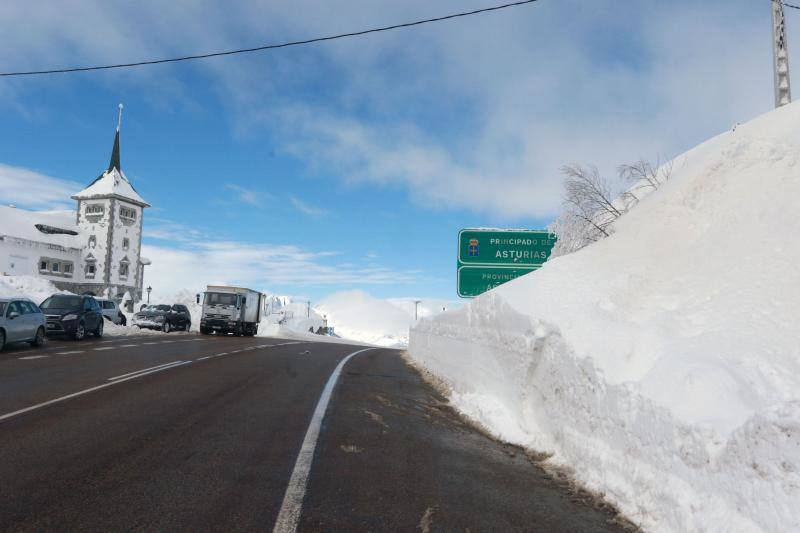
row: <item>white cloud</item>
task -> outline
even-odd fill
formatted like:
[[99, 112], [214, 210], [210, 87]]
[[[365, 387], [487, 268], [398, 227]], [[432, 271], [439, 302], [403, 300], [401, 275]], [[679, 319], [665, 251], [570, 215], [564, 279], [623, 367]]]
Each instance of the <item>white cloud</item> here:
[[226, 184], [223, 188], [235, 192], [237, 200], [243, 203], [255, 206], [259, 206], [263, 205], [263, 199], [268, 196], [268, 195], [260, 191], [250, 189], [234, 184]]
[[315, 218], [323, 217], [331, 213], [329, 210], [314, 206], [313, 206], [295, 197], [290, 197], [290, 201], [293, 207], [302, 214]]
[[274, 292], [292, 293], [303, 287], [390, 285], [410, 284], [417, 281], [420, 273], [413, 270], [399, 271], [378, 265], [352, 265], [332, 264], [327, 262], [338, 253], [329, 251], [313, 252], [297, 246], [260, 243], [202, 239], [194, 241], [182, 240], [179, 246], [144, 244], [142, 255], [153, 260], [153, 264], [145, 269], [145, 283], [169, 294], [183, 289], [198, 290], [209, 284], [226, 284], [243, 285]]
[[[573, 162], [594, 163], [609, 173], [617, 164], [639, 158], [668, 157], [771, 106], [769, 10], [758, 2], [725, 0], [621, 3], [615, 0], [562, 0], [406, 30], [250, 56], [215, 59], [183, 66], [147, 68], [129, 72], [95, 75], [104, 83], [136, 82], [170, 102], [184, 101], [180, 72], [201, 73], [233, 114], [237, 135], [262, 127], [277, 130], [286, 150], [329, 174], [357, 183], [404, 188], [417, 202], [435, 209], [465, 208], [488, 216], [511, 219], [550, 216], [557, 210], [561, 195], [560, 165]], [[486, 4], [479, 0], [454, 0], [377, 3], [364, 0], [332, 3], [315, 0], [288, 2], [141, 1], [134, 5], [88, 0], [71, 5], [72, 16], [66, 21], [59, 6], [37, 5], [37, 17], [30, 18], [28, 4], [13, 1], [0, 12], [0, 26], [5, 36], [0, 62], [13, 68], [120, 61], [229, 48], [334, 33], [474, 8]], [[24, 109], [25, 94], [18, 91], [3, 100]], [[324, 96], [308, 96], [301, 88], [324, 87]]]
[[70, 200], [70, 196], [82, 190], [84, 186], [72, 181], [51, 177], [32, 170], [0, 163], [0, 201], [4, 204], [12, 204], [33, 209], [53, 209], [74, 208], [74, 202]]

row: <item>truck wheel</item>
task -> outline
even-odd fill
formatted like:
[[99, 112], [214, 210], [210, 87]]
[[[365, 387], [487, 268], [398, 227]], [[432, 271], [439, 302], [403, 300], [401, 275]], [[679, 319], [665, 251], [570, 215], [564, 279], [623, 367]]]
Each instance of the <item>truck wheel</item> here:
[[201, 327], [200, 329], [200, 333], [204, 335], [208, 335], [209, 334], [209, 330], [205, 328]]
[[162, 331], [165, 333], [169, 333], [171, 330], [171, 324], [169, 323], [170, 322], [165, 320], [164, 324], [162, 327]]

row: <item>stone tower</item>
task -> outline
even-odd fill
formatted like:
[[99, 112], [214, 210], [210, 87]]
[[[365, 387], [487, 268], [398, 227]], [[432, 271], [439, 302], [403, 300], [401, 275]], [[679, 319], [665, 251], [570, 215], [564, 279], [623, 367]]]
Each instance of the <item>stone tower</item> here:
[[120, 135], [122, 104], [120, 104], [117, 127], [110, 161], [107, 169], [87, 187], [71, 197], [77, 201], [77, 223], [80, 233], [85, 239], [82, 261], [84, 284], [80, 291], [120, 300], [127, 291], [136, 301], [141, 299], [144, 264], [140, 256], [144, 208], [151, 207], [136, 191], [122, 170], [120, 155]]

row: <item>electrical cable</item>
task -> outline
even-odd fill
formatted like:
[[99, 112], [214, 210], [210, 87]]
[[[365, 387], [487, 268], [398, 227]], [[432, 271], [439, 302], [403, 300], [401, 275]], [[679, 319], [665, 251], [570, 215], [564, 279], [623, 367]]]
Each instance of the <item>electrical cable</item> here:
[[13, 77], [58, 74], [127, 68], [158, 64], [178, 62], [270, 50], [358, 36], [404, 28], [479, 14], [533, 3], [539, 0], [521, 0], [515, 2], [427, 19], [341, 34], [260, 46], [256, 47], [171, 58], [139, 61], [135, 62], [95, 66], [50, 69], [46, 70], [7, 72], [0, 73], [0, 77]]

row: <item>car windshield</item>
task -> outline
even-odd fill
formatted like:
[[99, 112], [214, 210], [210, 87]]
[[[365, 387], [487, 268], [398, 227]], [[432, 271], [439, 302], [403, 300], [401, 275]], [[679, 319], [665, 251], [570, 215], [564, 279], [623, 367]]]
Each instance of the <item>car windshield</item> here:
[[205, 303], [215, 305], [236, 305], [237, 295], [228, 293], [206, 293], [205, 298]]
[[142, 311], [151, 311], [149, 312], [158, 311], [168, 311], [172, 308], [170, 307], [172, 306], [160, 304], [162, 305], [153, 305], [145, 306]]
[[40, 307], [45, 310], [50, 309], [78, 309], [81, 305], [81, 296], [76, 296], [58, 295], [56, 296], [52, 296], [48, 298], [42, 303]]

